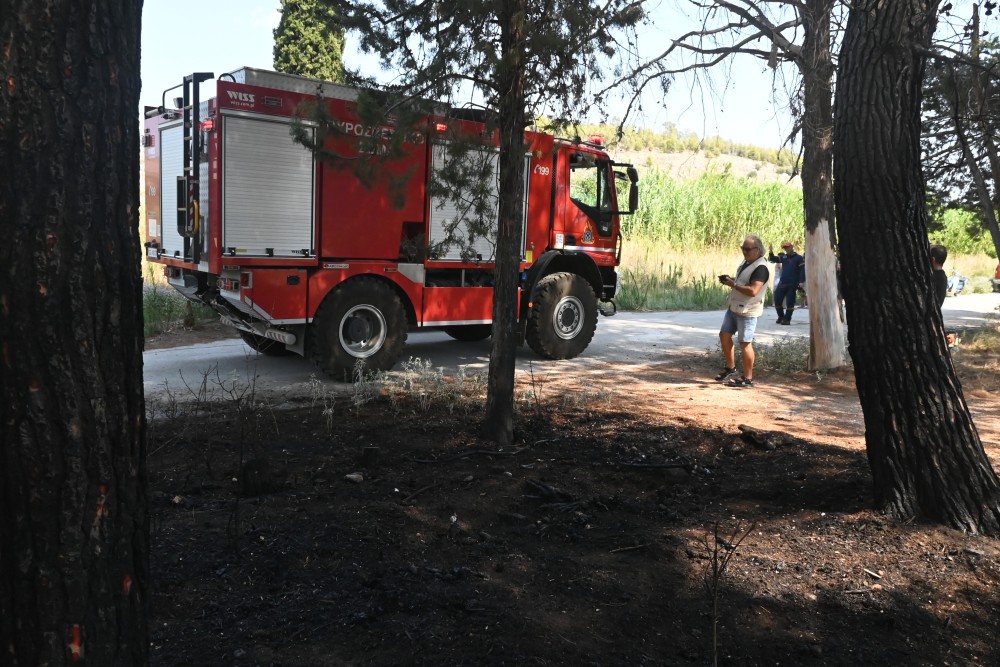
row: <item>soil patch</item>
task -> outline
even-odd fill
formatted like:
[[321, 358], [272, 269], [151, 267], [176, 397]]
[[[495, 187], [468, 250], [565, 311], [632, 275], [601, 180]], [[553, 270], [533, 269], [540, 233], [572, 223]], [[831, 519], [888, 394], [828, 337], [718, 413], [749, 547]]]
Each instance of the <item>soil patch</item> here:
[[[872, 511], [861, 414], [850, 373], [763, 375], [754, 390], [727, 389], [707, 379], [714, 370], [708, 360], [663, 359], [635, 373], [521, 384], [515, 447], [501, 451], [476, 433], [483, 401], [443, 392], [432, 399], [418, 391], [363, 403], [355, 394], [298, 398], [255, 396], [241, 412], [234, 403], [175, 406], [176, 418], [150, 422], [148, 462], [153, 530], [151, 601], [153, 665], [705, 665], [857, 665], [862, 664], [963, 665], [1000, 663], [1000, 541], [930, 526], [894, 524]], [[965, 389], [990, 458], [997, 462], [998, 387], [986, 376]]]
[[162, 349], [213, 342], [228, 339], [239, 338], [239, 332], [231, 326], [223, 324], [217, 316], [208, 320], [200, 321], [191, 327], [186, 327], [178, 322], [172, 327], [167, 330], [145, 340], [145, 350], [151, 350]]

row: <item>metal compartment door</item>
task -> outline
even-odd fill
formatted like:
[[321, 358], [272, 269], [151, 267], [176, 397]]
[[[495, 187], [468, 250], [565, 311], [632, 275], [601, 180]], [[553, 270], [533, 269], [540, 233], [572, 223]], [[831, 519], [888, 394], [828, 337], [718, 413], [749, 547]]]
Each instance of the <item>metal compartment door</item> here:
[[[453, 236], [457, 237], [458, 242], [441, 246], [432, 258], [441, 261], [462, 261], [462, 246], [468, 239], [468, 219], [475, 215], [471, 201], [460, 193], [450, 194], [436, 194], [430, 198], [429, 211], [429, 244], [432, 252], [447, 239], [449, 229], [454, 228]], [[470, 248], [474, 260], [493, 263], [496, 258], [496, 237], [498, 224], [499, 176], [499, 151], [494, 149], [470, 150], [460, 159], [468, 163], [470, 169], [489, 174], [489, 197], [492, 209], [488, 216], [490, 232], [486, 237], [477, 238]], [[447, 144], [435, 143], [431, 147], [432, 178], [437, 178], [437, 174], [444, 169], [449, 158]], [[522, 235], [521, 256], [523, 259], [526, 236], [525, 232], [528, 208], [530, 161], [530, 155], [525, 157], [524, 180], [524, 218], [522, 222]]]
[[222, 251], [225, 256], [288, 257], [315, 257], [315, 165], [310, 151], [292, 139], [288, 120], [224, 115], [222, 157], [223, 199]]
[[184, 240], [177, 228], [177, 211], [176, 206], [177, 178], [183, 175], [183, 127], [179, 124], [168, 127], [161, 127], [159, 148], [160, 152], [160, 203], [159, 220], [161, 236], [160, 241], [163, 256], [182, 260], [184, 252]]

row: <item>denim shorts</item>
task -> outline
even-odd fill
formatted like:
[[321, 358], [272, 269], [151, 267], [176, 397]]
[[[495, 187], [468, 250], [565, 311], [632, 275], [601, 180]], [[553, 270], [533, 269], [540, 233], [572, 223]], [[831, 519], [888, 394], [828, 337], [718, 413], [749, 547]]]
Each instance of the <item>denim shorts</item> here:
[[727, 309], [720, 329], [723, 332], [734, 334], [738, 333], [738, 341], [741, 343], [752, 343], [758, 318], [755, 316], [751, 317], [738, 315]]

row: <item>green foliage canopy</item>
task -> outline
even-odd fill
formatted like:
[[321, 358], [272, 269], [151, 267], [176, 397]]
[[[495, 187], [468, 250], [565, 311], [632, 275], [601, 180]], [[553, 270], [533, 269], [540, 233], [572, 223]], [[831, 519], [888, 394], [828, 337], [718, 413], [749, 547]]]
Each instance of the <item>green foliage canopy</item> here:
[[318, 0], [281, 0], [281, 18], [278, 26], [274, 31], [274, 66], [277, 71], [341, 83], [344, 79], [343, 55], [344, 33], [335, 11]]
[[[505, 91], [501, 84], [505, 46], [502, 42], [501, 15], [512, 8], [503, 3], [484, 0], [442, 0], [430, 4], [417, 0], [390, 0], [374, 3], [339, 0], [319, 0], [336, 13], [345, 29], [358, 34], [362, 51], [379, 56], [382, 68], [397, 74], [391, 83], [378, 85], [373, 77], [355, 71], [354, 81], [416, 98], [456, 101], [461, 98], [471, 105], [499, 111]], [[622, 71], [628, 58], [635, 58], [635, 26], [647, 20], [641, 0], [610, 0], [598, 3], [575, 0], [556, 0], [545, 3], [525, 3], [523, 20], [528, 29], [523, 42], [526, 104], [525, 119], [533, 118], [544, 111], [566, 123], [573, 122], [604, 101], [589, 99], [596, 83], [604, 80], [609, 72]]]
[[989, 234], [983, 230], [981, 216], [975, 211], [957, 208], [936, 208], [931, 208], [932, 221], [930, 227], [929, 239], [931, 243], [942, 244], [952, 253], [971, 254], [983, 253], [992, 256], [996, 256], [996, 250], [991, 241]]
[[[1000, 207], [1000, 194], [996, 180], [996, 138], [1000, 132], [1000, 76], [1000, 42], [994, 39], [980, 43], [977, 66], [960, 60], [946, 62], [932, 60], [924, 80], [922, 116], [922, 163], [933, 205], [947, 208], [931, 210], [933, 217], [930, 224], [933, 239], [959, 252], [977, 252], [981, 248], [996, 253], [1000, 247], [994, 244], [988, 230], [986, 209], [989, 204], [994, 210]], [[977, 187], [973, 169], [982, 174], [986, 192]], [[983, 104], [979, 104], [973, 90], [981, 90]], [[976, 211], [975, 218], [964, 214], [968, 211]]]
[[646, 238], [676, 249], [693, 249], [734, 247], [748, 233], [754, 233], [777, 244], [784, 239], [801, 239], [803, 225], [802, 190], [798, 188], [779, 183], [761, 183], [753, 179], [735, 177], [727, 171], [705, 173], [693, 180], [676, 180], [661, 171], [653, 170], [642, 174], [642, 205], [635, 215], [623, 219], [623, 232], [627, 239]]

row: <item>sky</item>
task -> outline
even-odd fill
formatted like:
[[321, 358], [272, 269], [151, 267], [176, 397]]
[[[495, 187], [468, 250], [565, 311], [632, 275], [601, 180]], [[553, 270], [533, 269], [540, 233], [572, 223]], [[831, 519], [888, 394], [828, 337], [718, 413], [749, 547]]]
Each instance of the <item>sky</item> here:
[[[264, 69], [273, 69], [273, 31], [280, 18], [278, 0], [145, 0], [143, 14], [141, 70], [142, 80], [141, 105], [159, 106], [164, 90], [181, 83], [183, 76], [196, 71], [210, 71], [217, 75], [246, 66]], [[720, 136], [733, 141], [765, 147], [780, 147], [792, 126], [787, 112], [772, 104], [772, 71], [756, 59], [741, 57], [736, 60], [728, 77], [720, 70], [712, 74], [713, 91], [703, 79], [701, 86], [691, 79], [677, 78], [665, 100], [665, 110], [650, 97], [644, 101], [642, 114], [635, 116], [631, 124], [662, 131], [666, 123], [673, 122], [682, 131], [694, 132], [700, 137]], [[658, 24], [640, 36], [640, 43], [661, 49], [665, 39], [661, 25], [670, 24], [672, 34], [679, 32], [678, 17], [657, 14]], [[347, 66], [357, 66], [359, 55], [350, 47], [344, 55]], [[203, 96], [214, 96], [214, 89], [203, 87]], [[179, 94], [174, 91], [168, 94], [168, 99]]]
[[[163, 91], [180, 83], [184, 75], [197, 71], [214, 72], [216, 76], [246, 66], [264, 69], [273, 69], [273, 31], [280, 19], [279, 0], [145, 0], [143, 14], [141, 75], [143, 81], [140, 105], [159, 106]], [[666, 123], [673, 123], [682, 131], [694, 132], [701, 138], [719, 136], [736, 142], [775, 148], [782, 146], [793, 124], [783, 104], [772, 101], [782, 98], [782, 83], [762, 61], [742, 55], [714, 68], [710, 76], [701, 75], [697, 80], [689, 75], [677, 76], [661, 106], [650, 92], [643, 101], [643, 112], [633, 116], [629, 124], [662, 131]], [[691, 28], [685, 16], [673, 9], [673, 0], [654, 0], [652, 14], [655, 23], [640, 33], [640, 44], [649, 56], [663, 49], [669, 39]], [[349, 37], [344, 60], [350, 68], [374, 60], [358, 54]], [[956, 14], [967, 16], [971, 0], [953, 0]], [[214, 88], [202, 87], [212, 97]]]

